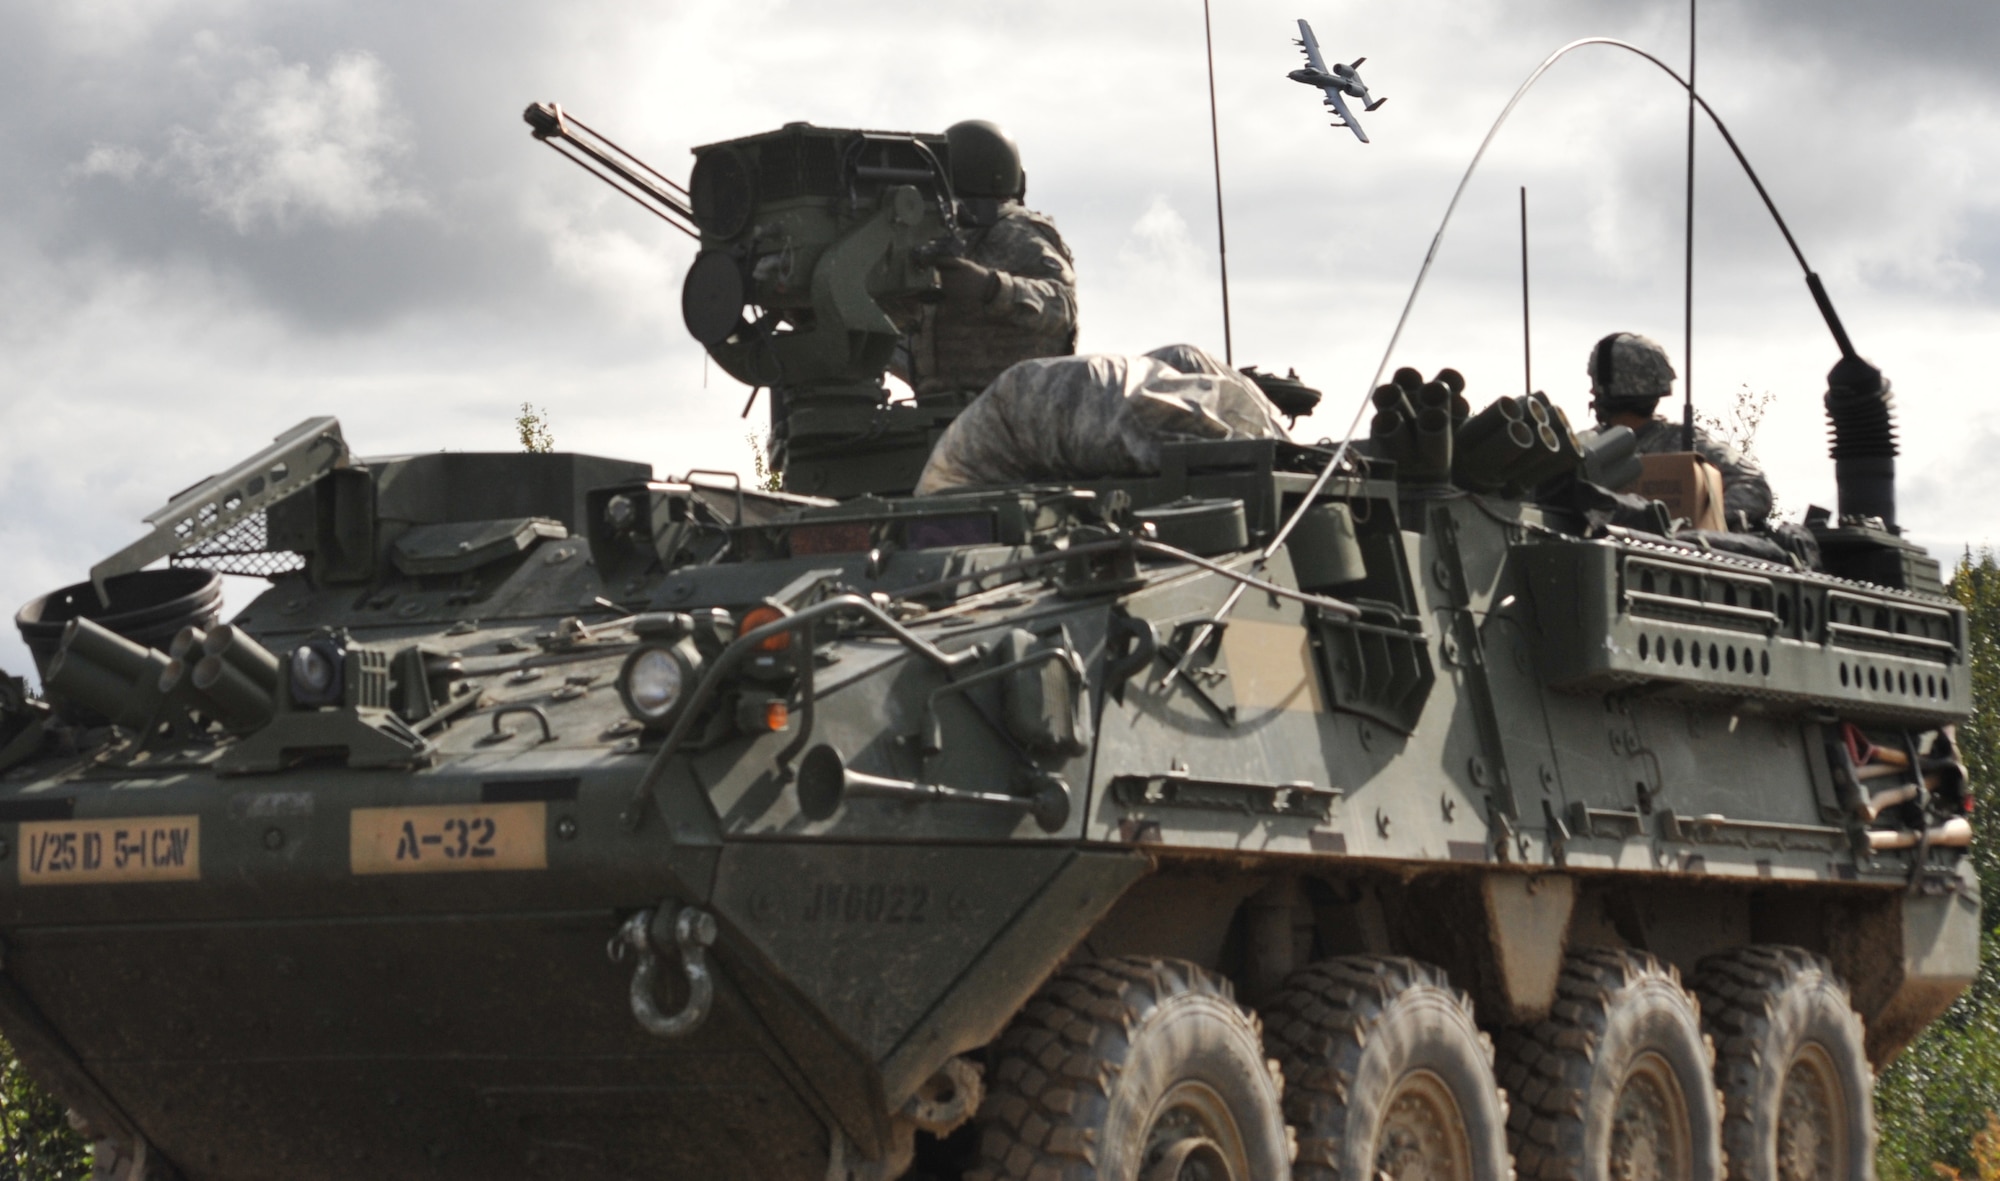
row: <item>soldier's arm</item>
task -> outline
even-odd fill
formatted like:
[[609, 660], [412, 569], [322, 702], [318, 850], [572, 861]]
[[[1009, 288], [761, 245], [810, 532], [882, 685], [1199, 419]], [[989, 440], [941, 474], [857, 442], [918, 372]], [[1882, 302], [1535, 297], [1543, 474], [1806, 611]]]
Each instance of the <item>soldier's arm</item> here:
[[1076, 322], [1075, 274], [1067, 253], [1052, 230], [1023, 217], [1013, 217], [994, 226], [974, 258], [997, 271], [999, 279], [998, 287], [985, 304], [988, 315], [1021, 328], [1052, 334], [1073, 332]]
[[1768, 520], [1774, 506], [1774, 499], [1767, 480], [1759, 464], [1735, 447], [1699, 433], [1696, 442], [1697, 450], [1720, 470], [1724, 485], [1724, 508], [1731, 517], [1740, 510], [1754, 527]]

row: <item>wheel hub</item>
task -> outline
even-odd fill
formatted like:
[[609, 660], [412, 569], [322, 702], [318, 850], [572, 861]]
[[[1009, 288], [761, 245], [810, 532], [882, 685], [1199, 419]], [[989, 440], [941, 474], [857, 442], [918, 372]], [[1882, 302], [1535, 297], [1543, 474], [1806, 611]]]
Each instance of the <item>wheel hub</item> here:
[[1842, 1107], [1840, 1089], [1830, 1060], [1822, 1048], [1812, 1045], [1805, 1048], [1788, 1069], [1780, 1096], [1777, 1145], [1777, 1162], [1780, 1181], [1832, 1181], [1840, 1161], [1846, 1160], [1845, 1126], [1840, 1117]]
[[1454, 1097], [1439, 1077], [1422, 1070], [1401, 1079], [1389, 1098], [1376, 1136], [1375, 1177], [1381, 1181], [1472, 1181], [1471, 1154], [1462, 1114]]
[[1614, 1110], [1608, 1154], [1608, 1175], [1616, 1181], [1690, 1181], [1691, 1137], [1685, 1101], [1670, 1066], [1656, 1055], [1648, 1055], [1637, 1064], [1620, 1089]]
[[1147, 1148], [1140, 1174], [1141, 1181], [1251, 1181], [1247, 1156], [1239, 1130], [1225, 1100], [1206, 1084], [1188, 1080], [1176, 1086], [1160, 1102], [1147, 1133]]

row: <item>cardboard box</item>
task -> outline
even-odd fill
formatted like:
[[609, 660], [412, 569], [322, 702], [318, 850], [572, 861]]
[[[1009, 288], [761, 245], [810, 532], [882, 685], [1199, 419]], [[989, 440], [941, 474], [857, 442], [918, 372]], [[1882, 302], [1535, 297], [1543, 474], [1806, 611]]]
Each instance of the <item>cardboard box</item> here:
[[1694, 528], [1719, 531], [1727, 528], [1723, 505], [1723, 486], [1721, 472], [1696, 452], [1677, 452], [1641, 455], [1642, 474], [1636, 482], [1625, 490], [1664, 503], [1672, 517], [1687, 520]]

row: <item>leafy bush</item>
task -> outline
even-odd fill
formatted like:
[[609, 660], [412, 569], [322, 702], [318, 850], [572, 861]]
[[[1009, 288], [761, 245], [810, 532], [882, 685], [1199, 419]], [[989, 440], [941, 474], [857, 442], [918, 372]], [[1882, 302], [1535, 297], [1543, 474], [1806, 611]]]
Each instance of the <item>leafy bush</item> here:
[[[2000, 1164], [2000, 1144], [1991, 1113], [2000, 1111], [2000, 940], [1991, 926], [2000, 908], [2000, 851], [1980, 827], [1973, 854], [1988, 907], [1979, 974], [1970, 990], [1884, 1073], [1877, 1084], [1876, 1105], [1881, 1132], [1877, 1169], [1884, 1181], [1929, 1181], [1935, 1168], [1947, 1175], [2000, 1179], [2000, 1171], [1988, 1173], [1986, 1161]], [[1955, 570], [1949, 591], [1968, 609], [1974, 713], [1959, 729], [1960, 751], [1975, 789], [1975, 820], [2000, 803], [1990, 795], [1990, 776], [2000, 770], [2000, 719], [1993, 707], [2000, 699], [2000, 566], [1990, 548], [1976, 556], [1968, 551]]]
[[0, 1181], [83, 1181], [91, 1172], [89, 1149], [68, 1123], [64, 1106], [27, 1075], [9, 1046], [0, 1041]]

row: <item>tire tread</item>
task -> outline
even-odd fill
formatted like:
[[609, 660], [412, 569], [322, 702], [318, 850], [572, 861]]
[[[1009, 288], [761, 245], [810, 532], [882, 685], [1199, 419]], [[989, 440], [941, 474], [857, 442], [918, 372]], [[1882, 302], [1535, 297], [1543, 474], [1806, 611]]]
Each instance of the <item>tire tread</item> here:
[[[1729, 1181], [1761, 1181], [1759, 1131], [1756, 1120], [1755, 1097], [1778, 1010], [1788, 992], [1825, 988], [1837, 994], [1837, 1011], [1852, 1048], [1866, 1044], [1862, 1021], [1852, 1008], [1849, 990], [1824, 957], [1800, 947], [1766, 944], [1738, 948], [1703, 960], [1691, 983], [1701, 1007], [1704, 1027], [1715, 1045], [1717, 1060], [1716, 1078], [1724, 1099], [1724, 1146], [1729, 1159]], [[1859, 1130], [1865, 1141], [1856, 1147], [1857, 1155], [1872, 1163], [1875, 1148], [1873, 1126]]]
[[[1169, 997], [1189, 993], [1214, 997], [1236, 1007], [1255, 1033], [1260, 1033], [1256, 1015], [1237, 1007], [1229, 981], [1186, 961], [1152, 957], [1124, 957], [1079, 964], [1060, 973], [1030, 1000], [991, 1047], [988, 1093], [980, 1111], [979, 1165], [966, 1174], [966, 1181], [1095, 1181], [1097, 1174], [1096, 1128], [1101, 1125], [1132, 1047], [1132, 1034], [1154, 1007]], [[1275, 1062], [1269, 1064], [1275, 1086], [1279, 1081]]]
[[[1620, 948], [1589, 948], [1569, 953], [1558, 978], [1557, 995], [1546, 1019], [1500, 1030], [1497, 1040], [1500, 1082], [1511, 1100], [1508, 1135], [1521, 1181], [1590, 1181], [1589, 1163], [1584, 1159], [1585, 1097], [1591, 1084], [1596, 1050], [1607, 1032], [1612, 1007], [1618, 994], [1650, 977], [1663, 977], [1681, 990], [1678, 971], [1646, 953]], [[1706, 1046], [1713, 1062], [1713, 1044]]]
[[[1286, 1121], [1299, 1133], [1293, 1181], [1339, 1181], [1343, 1145], [1338, 1130], [1342, 1121], [1331, 1115], [1348, 1105], [1363, 1053], [1374, 1029], [1386, 1018], [1396, 998], [1418, 986], [1436, 989], [1449, 996], [1468, 1024], [1476, 1027], [1471, 999], [1452, 985], [1444, 970], [1404, 956], [1349, 956], [1313, 964], [1293, 974], [1264, 1010], [1266, 1052], [1281, 1063], [1286, 1083], [1284, 1101]], [[1492, 1041], [1482, 1032], [1477, 1038], [1490, 1068], [1493, 1061]], [[1505, 1094], [1496, 1095], [1505, 1111]]]

